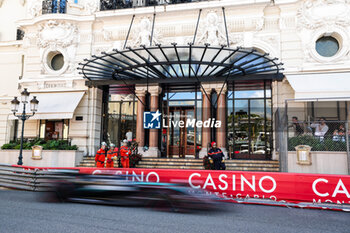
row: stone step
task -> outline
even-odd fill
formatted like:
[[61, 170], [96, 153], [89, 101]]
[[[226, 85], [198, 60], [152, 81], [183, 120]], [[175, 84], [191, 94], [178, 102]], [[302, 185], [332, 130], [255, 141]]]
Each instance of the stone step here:
[[[162, 165], [166, 165], [183, 166], [203, 166], [203, 163], [184, 163], [170, 162], [156, 161], [158, 162], [148, 161], [141, 161], [140, 160], [139, 165], [155, 165], [153, 166]], [[272, 167], [277, 168], [280, 166], [277, 164], [265, 164], [247, 163], [228, 163], [227, 161], [225, 162], [226, 166], [230, 166], [232, 167], [237, 166], [241, 166], [254, 167], [252, 166], [258, 167], [262, 167], [260, 166], [267, 167]]]
[[[185, 158], [165, 158], [151, 157], [147, 157], [142, 159], [136, 168], [142, 168], [149, 169], [147, 168], [156, 169], [184, 169], [203, 170], [203, 159]], [[273, 160], [240, 160], [237, 159], [233, 160], [225, 160], [227, 170], [240, 171], [256, 171], [275, 172], [279, 172], [279, 161]], [[94, 157], [85, 157], [83, 161], [79, 165], [82, 167], [95, 167], [95, 162]]]
[[[192, 162], [201, 163], [204, 161], [201, 159], [192, 159], [174, 158], [159, 158], [145, 157], [147, 158], [143, 158], [142, 161], [158, 161], [181, 162]], [[275, 164], [279, 164], [279, 161], [277, 160], [242, 160], [238, 159], [230, 160], [226, 159], [225, 161], [228, 163], [256, 163]], [[94, 158], [85, 157], [83, 160], [85, 162], [95, 162]]]
[[[192, 166], [202, 166], [203, 164], [203, 162], [176, 162], [170, 161], [172, 162], [160, 161], [145, 161], [143, 160], [139, 162], [139, 164], [152, 165], [177, 165], [181, 166], [185, 165]], [[275, 167], [279, 167], [279, 164], [273, 163], [237, 163], [234, 161], [225, 161], [226, 166], [258, 166]], [[95, 164], [94, 160], [93, 162], [88, 161], [84, 161], [79, 164], [81, 165], [93, 165]]]
[[[186, 158], [167, 158], [149, 157], [145, 157], [141, 159], [144, 161], [176, 161], [181, 162], [179, 161], [186, 162], [202, 162], [202, 159]], [[256, 160], [238, 159], [226, 159], [226, 162], [230, 162], [233, 161], [239, 163], [253, 163], [251, 162], [258, 163], [279, 163], [279, 161], [277, 160]], [[84, 161], [95, 161], [94, 157], [84, 157]]]
[[[253, 168], [247, 167], [227, 167], [227, 170], [240, 171], [256, 171], [275, 172], [279, 172], [279, 168], [275, 168], [257, 167], [251, 167]], [[164, 165], [160, 166], [142, 165], [143, 166], [137, 166], [137, 168], [144, 168], [163, 169], [187, 169], [200, 170], [204, 170], [204, 168], [203, 167], [193, 166], [175, 166], [177, 167], [172, 166], [168, 166]]]
[[[258, 167], [234, 166], [226, 166], [226, 170], [239, 171], [256, 171], [275, 172], [279, 172], [279, 168], [267, 167]], [[161, 165], [156, 166], [152, 165], [138, 165], [137, 168], [152, 169], [185, 169], [200, 170], [204, 170], [204, 167], [202, 166], [181, 166]], [[95, 165], [93, 164], [91, 165], [81, 165], [81, 167], [95, 167]], [[115, 168], [118, 168], [116, 165]]]
[[[186, 159], [168, 158], [143, 158], [142, 161], [159, 161], [184, 162], [196, 162], [201, 163], [204, 161], [201, 159]], [[230, 160], [226, 159], [225, 162], [230, 163], [234, 163], [232, 162], [239, 163], [264, 163], [279, 164], [279, 161], [275, 160]]]

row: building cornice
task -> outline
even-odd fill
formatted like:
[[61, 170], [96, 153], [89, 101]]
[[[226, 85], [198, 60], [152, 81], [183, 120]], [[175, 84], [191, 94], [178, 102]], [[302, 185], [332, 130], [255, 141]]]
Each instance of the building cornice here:
[[41, 22], [45, 22], [51, 20], [63, 20], [67, 21], [84, 22], [91, 22], [95, 20], [95, 15], [83, 16], [79, 15], [59, 14], [46, 14], [34, 18], [32, 19], [26, 19], [17, 21], [16, 23], [18, 27], [29, 26], [31, 26]]
[[5, 47], [14, 46], [18, 47], [23, 45], [23, 40], [15, 40], [13, 41], [8, 41], [0, 42], [0, 47]]

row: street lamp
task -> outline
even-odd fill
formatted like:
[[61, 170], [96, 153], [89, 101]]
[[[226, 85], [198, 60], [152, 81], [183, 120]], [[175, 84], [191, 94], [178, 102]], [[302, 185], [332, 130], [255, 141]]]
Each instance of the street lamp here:
[[30, 102], [30, 109], [32, 113], [30, 114], [26, 114], [26, 106], [28, 103], [30, 93], [28, 92], [26, 88], [21, 92], [21, 102], [23, 105], [23, 110], [21, 114], [17, 114], [19, 108], [20, 102], [15, 96], [11, 103], [11, 110], [16, 117], [20, 120], [22, 120], [21, 142], [20, 147], [20, 153], [18, 159], [18, 165], [23, 165], [22, 158], [23, 160], [22, 150], [23, 152], [23, 144], [24, 128], [24, 124], [26, 120], [33, 116], [37, 110], [39, 101], [37, 100], [35, 95], [33, 98]]

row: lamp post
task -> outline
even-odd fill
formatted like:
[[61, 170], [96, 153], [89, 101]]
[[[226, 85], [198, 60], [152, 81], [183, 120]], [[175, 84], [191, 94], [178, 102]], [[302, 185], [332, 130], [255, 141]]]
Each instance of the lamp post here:
[[[11, 110], [16, 117], [20, 120], [22, 120], [21, 142], [20, 145], [20, 152], [17, 165], [23, 165], [22, 158], [23, 160], [22, 150], [23, 152], [23, 144], [24, 128], [24, 124], [26, 120], [33, 116], [37, 110], [38, 105], [39, 101], [37, 100], [35, 95], [33, 98], [30, 102], [30, 109], [32, 113], [28, 114], [26, 114], [26, 106], [28, 103], [29, 95], [31, 94], [27, 91], [26, 87], [21, 93], [21, 101], [19, 101], [16, 96], [11, 102]], [[17, 114], [19, 107], [20, 103], [24, 104], [23, 105], [23, 110], [21, 114]]]

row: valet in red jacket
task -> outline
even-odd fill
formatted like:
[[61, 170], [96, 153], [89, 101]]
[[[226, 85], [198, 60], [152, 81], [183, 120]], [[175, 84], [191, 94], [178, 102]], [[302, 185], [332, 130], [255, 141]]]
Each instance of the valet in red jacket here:
[[105, 162], [106, 150], [107, 144], [104, 142], [102, 142], [101, 147], [97, 152], [95, 158], [96, 166], [100, 168], [103, 168], [105, 166]]
[[118, 155], [118, 148], [115, 147], [115, 144], [110, 144], [110, 149], [107, 153], [106, 169], [107, 168], [114, 168], [114, 163], [113, 159], [116, 159]]
[[127, 168], [131, 167], [129, 165], [129, 155], [131, 154], [131, 150], [128, 148], [127, 144], [127, 140], [125, 140], [123, 141], [123, 145], [124, 146], [120, 147], [121, 163], [123, 168]]

